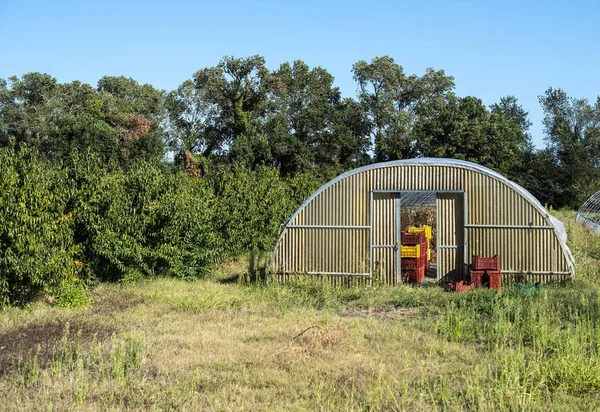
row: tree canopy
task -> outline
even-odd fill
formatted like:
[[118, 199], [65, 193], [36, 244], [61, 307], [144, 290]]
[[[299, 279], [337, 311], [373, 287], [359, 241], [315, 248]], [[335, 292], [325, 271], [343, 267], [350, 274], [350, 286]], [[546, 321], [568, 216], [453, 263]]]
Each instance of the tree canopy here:
[[454, 89], [454, 79], [443, 71], [430, 68], [421, 75], [408, 73], [388, 55], [359, 61], [350, 68], [357, 86], [357, 96], [343, 96], [330, 73], [323, 67], [312, 67], [300, 60], [283, 63], [272, 71], [262, 56], [241, 57], [226, 56], [213, 67], [201, 68], [174, 90], [164, 91], [123, 76], [104, 76], [94, 86], [80, 82], [60, 83], [49, 74], [31, 73], [0, 80], [0, 146], [8, 147], [12, 140], [36, 149], [40, 157], [52, 161], [68, 162], [73, 152], [90, 150], [99, 155], [108, 166], [128, 168], [142, 160], [188, 172], [197, 177], [206, 175], [210, 169], [226, 165], [254, 170], [261, 166], [273, 168], [283, 177], [307, 173], [323, 177], [331, 177], [349, 169], [373, 162], [426, 156], [464, 159], [487, 166], [522, 184], [544, 202], [559, 207], [567, 205], [575, 207], [600, 184], [600, 100], [593, 102], [568, 96], [564, 90], [550, 88], [539, 98], [543, 109], [546, 147], [537, 151], [531, 143], [529, 113], [509, 94], [487, 108], [477, 96], [458, 96]]

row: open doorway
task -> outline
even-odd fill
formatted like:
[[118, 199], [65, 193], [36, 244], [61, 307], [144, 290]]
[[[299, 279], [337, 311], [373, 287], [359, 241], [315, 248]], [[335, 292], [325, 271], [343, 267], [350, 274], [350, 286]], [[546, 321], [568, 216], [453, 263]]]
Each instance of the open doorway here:
[[[400, 192], [400, 228], [402, 232], [414, 232], [423, 229], [430, 228], [426, 241], [426, 246], [427, 250], [423, 252], [426, 258], [426, 263], [423, 281], [428, 282], [437, 279], [437, 207], [437, 192], [431, 191], [424, 192]], [[411, 262], [404, 261], [403, 268], [407, 268], [411, 266]], [[408, 258], [402, 257], [406, 260]]]
[[[397, 284], [402, 282], [423, 283], [445, 280], [462, 280], [465, 272], [464, 267], [465, 240], [464, 227], [464, 192], [416, 191], [372, 191], [371, 223], [370, 270], [373, 277], [387, 284]], [[408, 242], [402, 242], [402, 233], [412, 228], [423, 228], [429, 226], [431, 234], [427, 240], [419, 239]], [[419, 270], [425, 266], [424, 271]]]

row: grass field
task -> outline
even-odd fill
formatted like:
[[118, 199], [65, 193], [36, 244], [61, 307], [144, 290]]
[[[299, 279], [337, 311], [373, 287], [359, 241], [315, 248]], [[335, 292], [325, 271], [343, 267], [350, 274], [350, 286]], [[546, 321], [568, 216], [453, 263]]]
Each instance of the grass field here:
[[93, 291], [91, 306], [83, 309], [65, 309], [44, 302], [0, 312], [0, 395], [3, 410], [165, 410], [445, 410], [600, 410], [600, 239], [573, 221], [571, 214], [562, 214], [577, 262], [577, 283], [563, 287], [546, 287], [541, 292], [487, 291], [453, 294], [434, 287], [336, 289], [323, 284], [301, 281], [265, 287], [235, 280], [247, 270], [243, 262], [227, 262], [214, 269], [209, 278], [196, 282], [162, 279], [137, 284], [101, 285]]

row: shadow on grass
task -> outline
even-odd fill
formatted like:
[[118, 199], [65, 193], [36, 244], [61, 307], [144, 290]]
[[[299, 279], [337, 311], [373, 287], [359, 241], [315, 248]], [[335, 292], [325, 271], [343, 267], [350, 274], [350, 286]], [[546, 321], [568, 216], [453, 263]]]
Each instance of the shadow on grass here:
[[218, 282], [222, 284], [229, 284], [240, 283], [244, 284], [257, 283], [266, 283], [268, 272], [268, 263], [269, 253], [262, 251], [251, 251], [248, 256], [248, 260], [246, 270], [244, 270], [244, 266], [239, 266], [237, 270], [225, 277], [221, 278]]

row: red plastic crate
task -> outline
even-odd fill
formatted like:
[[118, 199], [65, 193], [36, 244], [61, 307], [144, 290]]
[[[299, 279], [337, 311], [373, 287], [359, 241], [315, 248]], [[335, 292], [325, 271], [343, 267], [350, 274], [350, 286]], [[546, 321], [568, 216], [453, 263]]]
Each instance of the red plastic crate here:
[[471, 270], [470, 273], [470, 280], [473, 287], [481, 287], [482, 285], [482, 279], [485, 275], [485, 271], [481, 270]]
[[401, 268], [404, 269], [416, 270], [423, 266], [426, 266], [427, 261], [427, 257], [422, 255], [421, 257], [417, 258], [402, 258], [401, 261]]
[[475, 287], [486, 287], [492, 289], [500, 290], [502, 281], [502, 275], [501, 271], [483, 270], [471, 270], [470, 272], [471, 284]]
[[469, 291], [473, 289], [473, 285], [468, 283], [469, 282], [461, 281], [455, 284], [455, 291], [458, 292]]
[[502, 274], [500, 270], [494, 271], [489, 270], [491, 271], [486, 271], [487, 275], [489, 275], [489, 287], [490, 289], [501, 290], [502, 278]]
[[453, 291], [458, 292], [468, 291], [472, 290], [474, 286], [464, 281], [461, 281], [457, 282], [449, 282], [446, 284], [446, 288]]
[[403, 269], [402, 272], [402, 276], [404, 281], [407, 282], [414, 282], [412, 283], [420, 282], [424, 277], [425, 272], [425, 268], [426, 267], [422, 266], [421, 267], [415, 270]]
[[500, 257], [497, 255], [491, 256], [493, 257], [484, 258], [477, 255], [473, 255], [473, 268], [476, 270], [487, 270], [487, 269], [496, 271], [500, 270]]
[[404, 245], [414, 245], [426, 243], [426, 241], [425, 232], [414, 233], [410, 233], [407, 231], [402, 231], [401, 234], [401, 244]]

